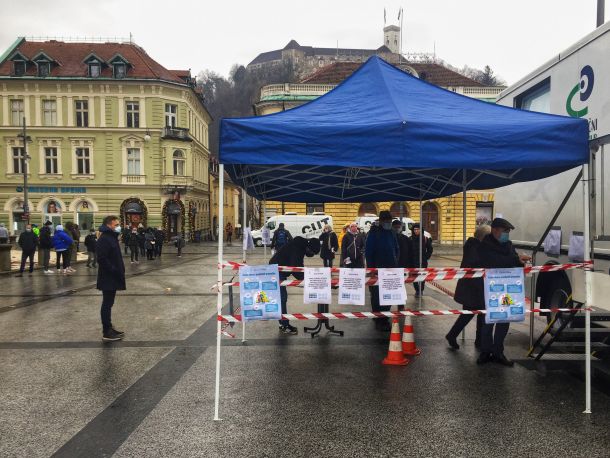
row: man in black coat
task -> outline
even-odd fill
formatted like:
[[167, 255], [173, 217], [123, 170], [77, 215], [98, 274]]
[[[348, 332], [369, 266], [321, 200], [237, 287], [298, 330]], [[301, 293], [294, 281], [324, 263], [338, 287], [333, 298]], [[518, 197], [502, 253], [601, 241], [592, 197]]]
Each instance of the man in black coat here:
[[[411, 267], [416, 268], [422, 267], [423, 268], [428, 267], [428, 262], [433, 252], [432, 240], [421, 233], [420, 223], [415, 223], [412, 227], [412, 234], [410, 238], [411, 244], [411, 251], [412, 255], [411, 260]], [[422, 295], [425, 286], [425, 282], [414, 282], [413, 284], [415, 291], [415, 297]], [[422, 244], [422, 257], [420, 263], [420, 243]], [[423, 240], [420, 242], [420, 237], [423, 236]]]
[[[454, 299], [457, 303], [461, 304], [464, 310], [484, 310], [485, 306], [483, 277], [478, 278], [461, 278], [458, 282], [455, 290]], [[466, 242], [463, 248], [463, 257], [460, 266], [462, 268], [475, 268], [480, 267], [480, 263], [478, 259], [478, 250], [482, 240], [490, 233], [491, 227], [485, 224], [477, 227], [474, 234], [474, 237], [470, 237]], [[475, 315], [459, 315], [455, 323], [446, 336], [447, 341], [452, 348], [456, 350], [460, 348], [457, 342], [457, 338], [460, 333]], [[485, 323], [485, 316], [482, 314], [478, 314], [476, 324], [475, 348], [480, 348], [481, 344], [481, 330]]]
[[50, 253], [53, 246], [51, 231], [51, 227], [52, 225], [51, 221], [46, 221], [44, 225], [40, 230], [39, 237], [39, 248], [42, 253], [43, 261], [44, 274], [51, 274], [54, 272], [49, 269], [50, 259]]
[[126, 290], [125, 274], [125, 270], [118, 238], [121, 232], [118, 217], [112, 215], [104, 218], [103, 223], [99, 228], [100, 236], [97, 242], [96, 249], [98, 266], [97, 289], [102, 291], [103, 298], [101, 308], [101, 318], [103, 330], [103, 335], [102, 339], [105, 341], [116, 341], [122, 339], [124, 333], [113, 328], [111, 320], [111, 311], [115, 298], [117, 290]]
[[29, 270], [30, 276], [33, 272], [34, 264], [34, 256], [38, 243], [38, 238], [32, 229], [32, 225], [27, 224], [24, 232], [21, 233], [18, 240], [18, 244], [22, 250], [20, 269], [17, 276], [22, 277], [25, 269], [25, 265], [28, 258], [29, 258]]
[[[491, 225], [491, 233], [484, 237], [478, 249], [478, 255], [480, 267], [487, 268], [506, 268], [523, 267], [525, 262], [532, 258], [527, 255], [518, 255], [509, 239], [510, 230], [514, 229], [513, 225], [503, 218], [495, 218]], [[477, 361], [478, 365], [494, 361], [506, 366], [512, 366], [513, 362], [504, 356], [504, 341], [509, 329], [509, 323], [484, 324], [481, 333], [481, 353]]]
[[[300, 237], [295, 237], [274, 254], [268, 264], [277, 264], [281, 266], [301, 267], [304, 266], [304, 256], [312, 257], [320, 252], [320, 243], [317, 238], [307, 239]], [[279, 320], [280, 327], [279, 328], [280, 332], [287, 334], [296, 334], [298, 329], [290, 325], [288, 320]], [[304, 280], [304, 272], [279, 272], [280, 283], [284, 281], [291, 275], [298, 280]], [[284, 286], [280, 286], [282, 315], [287, 313], [287, 288]]]

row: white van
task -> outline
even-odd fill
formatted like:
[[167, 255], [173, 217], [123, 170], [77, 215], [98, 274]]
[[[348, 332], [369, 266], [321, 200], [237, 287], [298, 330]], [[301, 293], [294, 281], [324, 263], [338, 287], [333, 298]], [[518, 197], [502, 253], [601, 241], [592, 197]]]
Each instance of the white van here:
[[[332, 216], [321, 213], [316, 213], [309, 215], [299, 215], [295, 213], [285, 213], [287, 214], [272, 216], [267, 220], [266, 225], [270, 231], [270, 239], [272, 239], [275, 231], [278, 229], [280, 223], [284, 223], [284, 228], [289, 231], [293, 238], [298, 236], [306, 238], [312, 238], [320, 236], [325, 225], [328, 224], [332, 225], [333, 221]], [[262, 229], [252, 231], [253, 242], [257, 246], [263, 246]]]
[[[356, 218], [356, 223], [361, 230], [367, 234], [370, 229], [371, 225], [374, 221], [378, 220], [378, 216], [374, 215], [367, 215]], [[413, 225], [416, 222], [410, 218], [406, 217], [400, 218], [393, 218], [393, 220], [397, 219], [401, 219], [403, 224], [403, 232], [406, 236], [410, 237], [412, 232], [411, 231]], [[431, 234], [427, 231], [423, 231], [426, 237], [431, 238]]]

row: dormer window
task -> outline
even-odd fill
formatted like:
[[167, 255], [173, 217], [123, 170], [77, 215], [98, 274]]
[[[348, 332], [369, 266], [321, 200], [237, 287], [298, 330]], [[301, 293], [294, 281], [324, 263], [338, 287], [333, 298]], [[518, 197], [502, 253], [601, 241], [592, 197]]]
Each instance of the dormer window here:
[[24, 76], [26, 72], [26, 62], [24, 61], [15, 61], [14, 60], [13, 65], [14, 73], [13, 71], [14, 76]]
[[101, 66], [99, 62], [93, 62], [89, 64], [89, 71], [88, 73], [90, 77], [95, 78], [99, 77], [101, 73]]
[[123, 79], [126, 75], [126, 65], [123, 63], [116, 63], [114, 64], [113, 65], [113, 69], [114, 77], [118, 79]]
[[90, 53], [83, 61], [83, 63], [87, 64], [88, 72], [88, 76], [92, 78], [96, 78], [101, 77], [102, 67], [107, 65], [103, 60], [93, 53]]
[[40, 77], [48, 77], [50, 74], [50, 62], [40, 61], [38, 63], [37, 61], [38, 75]]

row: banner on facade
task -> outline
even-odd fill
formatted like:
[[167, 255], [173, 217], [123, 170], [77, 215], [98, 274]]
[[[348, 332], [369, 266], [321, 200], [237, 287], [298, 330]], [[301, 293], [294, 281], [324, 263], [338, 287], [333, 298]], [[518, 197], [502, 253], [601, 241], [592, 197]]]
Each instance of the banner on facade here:
[[362, 268], [341, 268], [339, 275], [339, 304], [350, 305], [365, 305], [365, 287], [366, 277], [365, 279], [366, 270]]
[[331, 304], [331, 268], [304, 268], [304, 304]]
[[380, 305], [405, 305], [407, 298], [404, 275], [404, 269], [400, 268], [378, 268], [379, 299]]
[[524, 272], [523, 268], [507, 268], [503, 269], [486, 269], [484, 281], [484, 289], [486, 308], [485, 320], [487, 324], [496, 323], [503, 323], [524, 321], [526, 312], [525, 307]]
[[245, 321], [254, 320], [281, 319], [281, 301], [279, 281], [278, 265], [260, 265], [242, 266], [239, 268], [240, 290], [240, 303], [243, 317]]

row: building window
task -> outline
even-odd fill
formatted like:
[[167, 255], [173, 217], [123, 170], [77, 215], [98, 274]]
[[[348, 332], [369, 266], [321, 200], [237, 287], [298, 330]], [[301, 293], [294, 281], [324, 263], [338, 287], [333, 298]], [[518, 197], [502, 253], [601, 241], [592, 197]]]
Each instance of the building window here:
[[551, 85], [551, 79], [548, 77], [527, 90], [516, 97], [515, 98], [515, 107], [524, 110], [540, 112], [546, 113], [550, 113], [550, 105], [551, 99], [550, 95]]
[[315, 212], [324, 212], [324, 204], [322, 203], [307, 203], [306, 206], [306, 214], [312, 214]]
[[140, 162], [140, 148], [127, 148], [127, 175], [141, 175]]
[[126, 75], [126, 65], [123, 63], [115, 63], [117, 64], [113, 64], [114, 76], [115, 78], [120, 79], [124, 78]]
[[22, 121], [24, 116], [24, 104], [23, 100], [11, 100], [11, 117], [13, 126], [18, 126], [22, 125]]
[[45, 169], [45, 174], [58, 174], [58, 152], [56, 147], [44, 147]]
[[99, 77], [101, 72], [101, 67], [100, 63], [96, 62], [93, 62], [89, 64], [89, 76], [95, 78]]
[[55, 100], [43, 100], [43, 122], [45, 126], [55, 126], [57, 123], [57, 106]]
[[25, 75], [26, 71], [26, 62], [24, 61], [15, 61], [13, 62], [14, 72], [14, 76], [21, 76]]
[[88, 127], [88, 101], [84, 100], [75, 100], [76, 118], [76, 123], [77, 127]]
[[38, 72], [38, 76], [41, 77], [48, 77], [50, 74], [50, 64], [51, 63], [42, 61], [43, 62], [37, 62]]
[[185, 161], [184, 152], [180, 150], [175, 150], [173, 154], [173, 168], [174, 176], [185, 176]]
[[174, 128], [176, 127], [177, 119], [177, 105], [171, 104], [166, 104], [165, 107], [165, 126]]
[[77, 174], [82, 175], [90, 175], [90, 153], [89, 148], [76, 148], [76, 169]]
[[139, 102], [126, 102], [127, 123], [127, 127], [132, 128], [139, 128]]
[[22, 174], [24, 170], [23, 165], [23, 160], [22, 160], [24, 153], [24, 147], [13, 147], [12, 150], [13, 173], [18, 174]]

